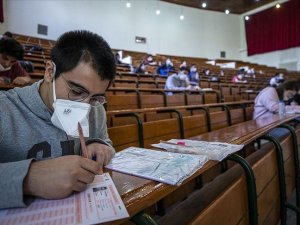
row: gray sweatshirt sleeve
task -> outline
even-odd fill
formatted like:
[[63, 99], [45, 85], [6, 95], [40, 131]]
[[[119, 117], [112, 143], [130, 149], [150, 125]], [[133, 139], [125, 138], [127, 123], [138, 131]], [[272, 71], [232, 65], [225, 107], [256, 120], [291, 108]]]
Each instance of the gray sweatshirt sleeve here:
[[113, 144], [111, 140], [109, 138], [107, 130], [107, 125], [106, 112], [103, 106], [98, 107], [92, 108], [92, 111], [90, 115], [90, 135], [91, 139], [99, 139], [104, 142], [108, 144], [107, 145], [111, 146], [111, 148], [113, 152], [113, 154], [115, 153], [115, 149], [113, 148]]
[[14, 162], [0, 163], [0, 208], [21, 207], [26, 207], [25, 199], [23, 195], [23, 183], [26, 176], [28, 172], [32, 159], [25, 160]]

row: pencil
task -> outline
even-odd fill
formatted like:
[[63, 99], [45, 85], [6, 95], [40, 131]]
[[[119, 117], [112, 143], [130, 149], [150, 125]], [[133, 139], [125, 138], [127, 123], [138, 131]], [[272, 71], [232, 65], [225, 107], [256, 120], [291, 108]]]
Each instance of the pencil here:
[[80, 141], [81, 147], [83, 154], [86, 158], [89, 158], [88, 155], [87, 147], [85, 143], [85, 140], [83, 134], [82, 128], [79, 122], [78, 123], [78, 129]]

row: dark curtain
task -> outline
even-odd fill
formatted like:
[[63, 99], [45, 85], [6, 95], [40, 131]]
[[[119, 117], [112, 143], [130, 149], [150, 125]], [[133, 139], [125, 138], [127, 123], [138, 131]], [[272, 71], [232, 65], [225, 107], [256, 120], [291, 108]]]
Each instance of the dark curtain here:
[[249, 57], [251, 55], [263, 53], [295, 47], [300, 46], [300, 0], [292, 0], [281, 5], [281, 8], [277, 9], [274, 7], [271, 8], [253, 15], [252, 14], [249, 21], [245, 21], [246, 34], [248, 53]]
[[3, 5], [3, 0], [0, 0], [0, 22], [3, 23], [4, 22], [4, 18]]

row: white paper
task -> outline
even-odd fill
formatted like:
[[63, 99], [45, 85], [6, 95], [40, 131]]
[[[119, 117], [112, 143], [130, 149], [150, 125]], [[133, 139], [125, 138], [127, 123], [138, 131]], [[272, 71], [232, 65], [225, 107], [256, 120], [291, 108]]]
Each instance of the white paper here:
[[209, 159], [205, 156], [186, 154], [182, 154], [170, 152], [164, 152], [141, 148], [131, 147], [117, 153], [116, 153], [110, 164], [105, 167], [107, 168], [124, 173], [158, 181], [164, 183], [175, 185], [179, 184], [203, 166]]
[[105, 174], [96, 176], [94, 181], [88, 187], [85, 191], [60, 200], [52, 200], [36, 199], [26, 208], [16, 208], [4, 210], [0, 210], [0, 225], [38, 225], [45, 224], [49, 225], [86, 224], [96, 224], [119, 219], [129, 217], [127, 211], [109, 174], [105, 172]]
[[[170, 144], [164, 142], [157, 144], [152, 144], [153, 147], [161, 148], [171, 152], [185, 153], [190, 154], [204, 155], [208, 157], [208, 159], [213, 160], [221, 161], [229, 155], [240, 150], [245, 146], [243, 145], [237, 145], [219, 142], [213, 142], [199, 141], [183, 139], [172, 139], [168, 141]], [[184, 145], [179, 145], [176, 143], [184, 143]]]

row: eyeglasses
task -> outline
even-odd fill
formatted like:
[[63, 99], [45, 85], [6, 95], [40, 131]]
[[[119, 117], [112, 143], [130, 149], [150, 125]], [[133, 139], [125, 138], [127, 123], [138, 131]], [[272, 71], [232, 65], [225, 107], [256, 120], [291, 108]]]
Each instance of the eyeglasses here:
[[90, 103], [91, 105], [100, 104], [104, 104], [107, 102], [105, 97], [101, 95], [93, 95], [95, 96], [90, 95], [87, 91], [81, 88], [71, 84], [70, 81], [66, 80], [61, 74], [61, 76], [69, 89], [68, 95], [68, 99], [72, 101], [80, 102], [86, 100], [84, 99], [90, 98], [89, 104]]

